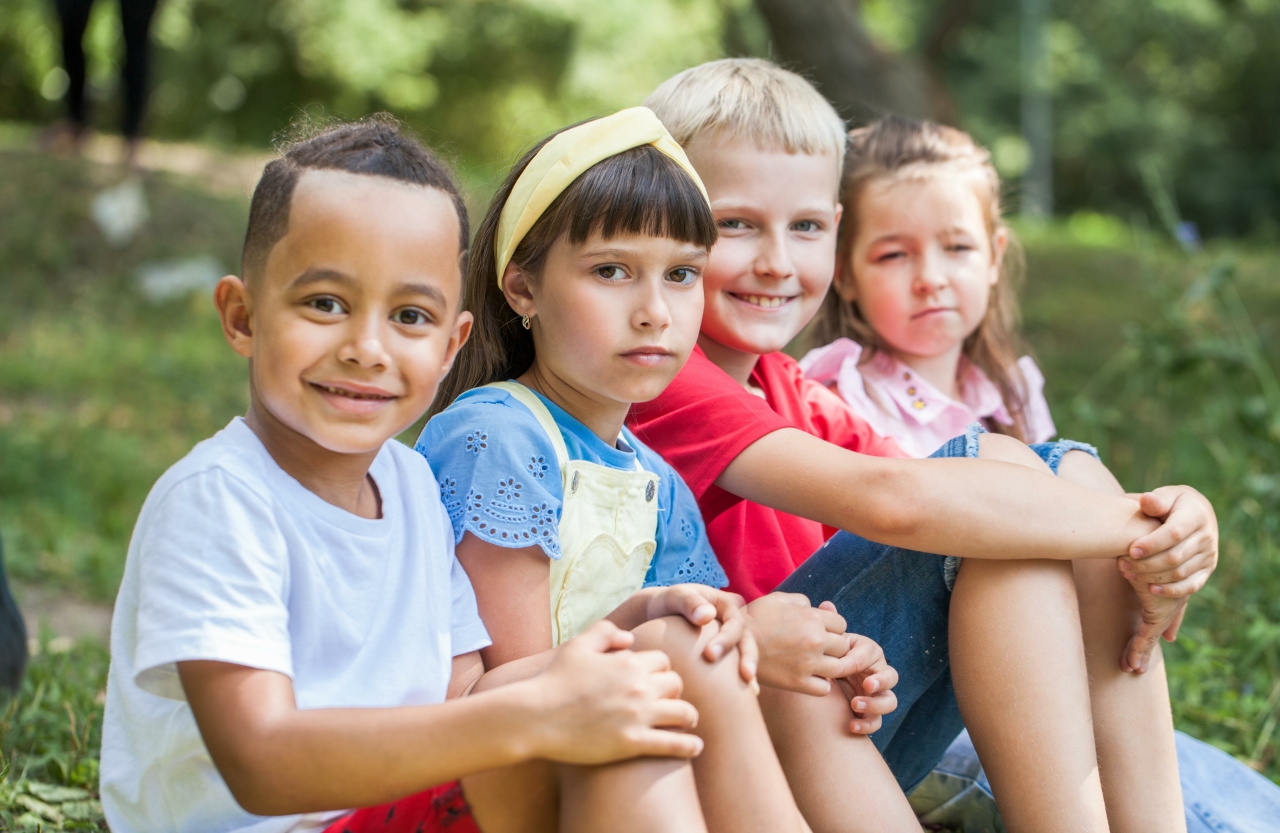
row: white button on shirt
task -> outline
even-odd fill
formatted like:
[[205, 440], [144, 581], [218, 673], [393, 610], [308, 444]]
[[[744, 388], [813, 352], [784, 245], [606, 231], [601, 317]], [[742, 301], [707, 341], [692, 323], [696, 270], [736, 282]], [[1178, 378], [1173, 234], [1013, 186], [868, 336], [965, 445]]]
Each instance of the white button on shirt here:
[[[862, 364], [863, 346], [843, 337], [826, 346], [811, 351], [799, 362], [807, 377], [829, 386], [834, 384], [841, 397], [880, 434], [895, 439], [906, 452], [915, 457], [927, 457], [953, 437], [962, 435], [969, 423], [993, 421], [1008, 426], [1013, 422], [995, 384], [977, 367], [965, 361], [959, 386], [963, 401], [957, 401], [944, 394], [901, 361], [882, 350]], [[1055, 436], [1056, 430], [1043, 394], [1044, 378], [1031, 356], [1024, 356], [1017, 362], [1028, 388], [1026, 417], [1029, 443], [1044, 442]]]

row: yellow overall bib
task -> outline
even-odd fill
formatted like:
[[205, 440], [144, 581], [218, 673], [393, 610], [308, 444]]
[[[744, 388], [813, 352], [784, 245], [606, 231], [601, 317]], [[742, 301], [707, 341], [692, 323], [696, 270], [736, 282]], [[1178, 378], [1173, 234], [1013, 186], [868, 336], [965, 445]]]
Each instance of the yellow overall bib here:
[[587, 461], [570, 459], [561, 431], [543, 402], [529, 389], [517, 383], [501, 382], [490, 384], [509, 393], [531, 411], [554, 445], [562, 478], [563, 498], [558, 528], [562, 557], [551, 561], [550, 610], [554, 645], [560, 645], [606, 615], [641, 588], [656, 549], [658, 475], [643, 469], [637, 457], [635, 472], [625, 472]]

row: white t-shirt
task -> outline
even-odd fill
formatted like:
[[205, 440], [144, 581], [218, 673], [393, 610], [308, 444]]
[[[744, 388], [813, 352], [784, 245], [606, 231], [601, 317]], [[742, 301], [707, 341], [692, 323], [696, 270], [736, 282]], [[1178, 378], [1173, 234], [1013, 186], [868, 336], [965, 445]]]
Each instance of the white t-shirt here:
[[282, 470], [240, 417], [169, 469], [151, 490], [136, 524], [115, 609], [101, 761], [101, 795], [106, 818], [114, 832], [251, 831], [261, 833], [321, 828], [339, 813], [267, 818], [240, 809], [211, 761], [183, 693], [175, 663], [186, 660], [216, 660], [280, 672], [292, 678], [298, 708], [389, 707], [439, 703], [445, 699], [453, 657], [489, 645], [469, 581], [455, 557], [452, 530], [429, 466], [421, 455], [395, 441], [387, 441], [369, 470], [382, 496], [382, 519], [365, 519], [325, 502]]

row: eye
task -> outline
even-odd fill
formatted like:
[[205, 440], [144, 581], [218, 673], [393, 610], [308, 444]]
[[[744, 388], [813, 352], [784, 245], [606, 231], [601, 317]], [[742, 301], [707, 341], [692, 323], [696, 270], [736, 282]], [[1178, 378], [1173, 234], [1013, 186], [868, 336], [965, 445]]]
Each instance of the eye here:
[[975, 247], [967, 243], [958, 242], [950, 244], [946, 248], [946, 250], [952, 252], [965, 252], [974, 250]]
[[594, 271], [598, 276], [607, 281], [617, 281], [626, 278], [626, 274], [622, 267], [615, 265], [605, 265], [596, 268]]
[[699, 277], [698, 270], [688, 267], [679, 267], [670, 271], [667, 275], [667, 279], [679, 285], [688, 285], [697, 281]]
[[792, 225], [792, 230], [803, 233], [811, 233], [821, 231], [822, 227], [818, 222], [810, 220], [803, 220], [797, 222]]
[[903, 258], [907, 255], [904, 251], [898, 250], [881, 253], [874, 258], [874, 262], [881, 263], [888, 262], [894, 260]]
[[420, 308], [412, 307], [407, 307], [395, 311], [392, 316], [392, 320], [396, 323], [408, 326], [422, 326], [432, 323], [432, 319], [430, 315]]
[[722, 229], [739, 230], [747, 228], [747, 225], [745, 221], [738, 219], [722, 219], [717, 221], [717, 226]]
[[307, 305], [322, 313], [329, 314], [340, 314], [347, 311], [339, 300], [331, 296], [321, 296], [308, 300]]

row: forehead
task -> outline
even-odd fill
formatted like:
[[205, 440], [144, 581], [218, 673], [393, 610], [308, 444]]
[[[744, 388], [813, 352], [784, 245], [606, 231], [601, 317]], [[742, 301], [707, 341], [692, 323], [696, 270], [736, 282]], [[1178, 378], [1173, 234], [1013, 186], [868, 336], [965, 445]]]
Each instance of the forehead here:
[[833, 154], [790, 153], [783, 149], [764, 148], [748, 140], [715, 136], [697, 138], [686, 147], [688, 155], [707, 187], [713, 201], [729, 196], [745, 199], [757, 198], [772, 203], [834, 203], [840, 182], [840, 159]]
[[959, 228], [981, 235], [987, 224], [978, 184], [972, 178], [935, 172], [921, 172], [912, 174], [886, 177], [868, 182], [859, 195], [857, 207], [859, 228], [866, 233], [880, 234], [889, 228], [898, 233], [908, 233], [913, 230], [925, 232]]
[[269, 253], [264, 274], [268, 281], [290, 280], [305, 269], [321, 264], [358, 277], [384, 275], [452, 277], [459, 282], [459, 222], [452, 198], [441, 190], [382, 177], [327, 170], [309, 170], [300, 175], [291, 200], [287, 233]]

